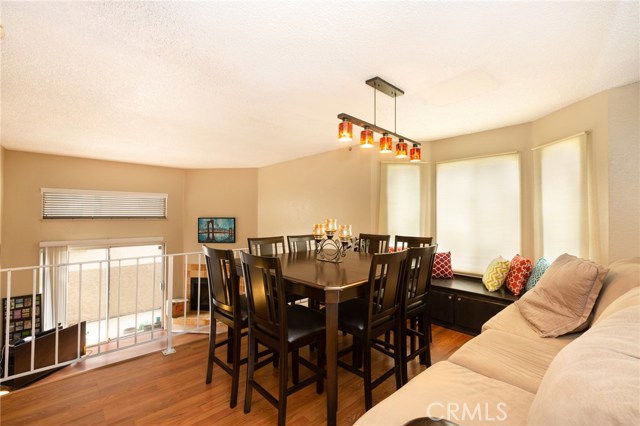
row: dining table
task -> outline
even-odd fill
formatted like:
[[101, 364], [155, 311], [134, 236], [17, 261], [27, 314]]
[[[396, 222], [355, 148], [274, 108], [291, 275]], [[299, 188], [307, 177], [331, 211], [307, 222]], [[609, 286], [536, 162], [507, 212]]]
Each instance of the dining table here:
[[280, 259], [283, 278], [285, 282], [287, 292], [317, 300], [325, 305], [326, 337], [326, 368], [327, 380], [325, 389], [326, 393], [327, 424], [331, 426], [336, 425], [338, 404], [338, 382], [337, 377], [338, 361], [338, 303], [355, 298], [363, 294], [367, 283], [372, 256], [367, 253], [349, 251], [338, 263], [320, 260], [314, 251], [300, 251], [274, 255]]

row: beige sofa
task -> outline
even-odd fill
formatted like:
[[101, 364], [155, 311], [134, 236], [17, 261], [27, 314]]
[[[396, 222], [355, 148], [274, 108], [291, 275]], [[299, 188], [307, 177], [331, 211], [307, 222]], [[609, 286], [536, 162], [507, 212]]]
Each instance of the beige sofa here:
[[413, 419], [428, 417], [444, 418], [461, 425], [569, 425], [640, 424], [640, 258], [619, 260], [611, 265], [593, 310], [591, 326], [587, 331], [553, 338], [542, 338], [533, 330], [516, 305], [511, 305], [484, 324], [481, 334], [469, 341], [446, 361], [438, 362], [414, 378], [406, 385], [365, 413], [355, 424], [359, 426], [402, 425]]

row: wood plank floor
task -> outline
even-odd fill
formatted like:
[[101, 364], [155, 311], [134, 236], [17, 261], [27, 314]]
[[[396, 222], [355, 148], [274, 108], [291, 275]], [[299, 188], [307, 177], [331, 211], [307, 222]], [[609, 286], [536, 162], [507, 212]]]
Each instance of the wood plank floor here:
[[[76, 374], [52, 376], [48, 379], [0, 397], [0, 423], [4, 425], [188, 425], [194, 424], [227, 426], [243, 424], [252, 425], [273, 425], [277, 423], [277, 411], [254, 390], [251, 413], [244, 415], [243, 408], [245, 379], [241, 377], [238, 406], [229, 409], [230, 377], [216, 365], [212, 384], [205, 385], [208, 339], [207, 335], [191, 336], [188, 342], [178, 342], [176, 354], [168, 356], [156, 352]], [[326, 425], [326, 397], [315, 393], [315, 386], [310, 386], [288, 397], [287, 425]], [[365, 412], [362, 379], [339, 368], [339, 400], [338, 425], [350, 425]], [[431, 350], [433, 363], [445, 359], [473, 336], [434, 326]], [[278, 371], [266, 366], [255, 375], [272, 393], [277, 390]], [[391, 378], [374, 390], [374, 405], [395, 391], [395, 380]], [[374, 357], [374, 375], [393, 362], [380, 354]], [[411, 378], [424, 370], [415, 359], [408, 368]], [[340, 345], [347, 345], [350, 340], [341, 337]], [[315, 356], [301, 351], [301, 356]], [[308, 373], [301, 367], [301, 377]], [[247, 372], [243, 366], [241, 376]]]

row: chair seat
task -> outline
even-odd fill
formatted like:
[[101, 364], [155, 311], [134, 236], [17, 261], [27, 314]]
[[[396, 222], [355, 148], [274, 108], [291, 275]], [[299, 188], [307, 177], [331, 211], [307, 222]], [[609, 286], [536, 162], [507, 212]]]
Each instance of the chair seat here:
[[[360, 333], [364, 333], [368, 311], [368, 305], [366, 300], [358, 298], [339, 303], [339, 328], [351, 331], [356, 331]], [[378, 319], [372, 323], [372, 328], [376, 328], [378, 325], [389, 321], [392, 317], [385, 317]]]
[[287, 305], [288, 335], [288, 340], [289, 344], [294, 344], [298, 341], [311, 336], [325, 333], [325, 315], [318, 311], [299, 305]]

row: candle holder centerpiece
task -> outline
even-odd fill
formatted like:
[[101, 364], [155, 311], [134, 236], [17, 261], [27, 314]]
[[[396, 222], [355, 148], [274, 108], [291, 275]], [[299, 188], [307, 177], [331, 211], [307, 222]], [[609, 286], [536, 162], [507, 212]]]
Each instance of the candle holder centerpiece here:
[[352, 232], [351, 225], [341, 225], [338, 227], [336, 219], [326, 219], [324, 224], [320, 223], [314, 225], [312, 233], [316, 242], [316, 259], [322, 261], [336, 263], [340, 263], [345, 256], [352, 238]]

